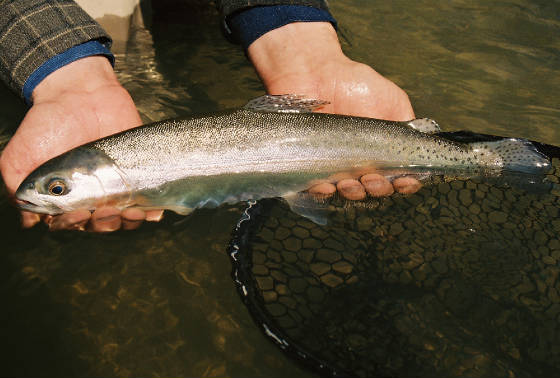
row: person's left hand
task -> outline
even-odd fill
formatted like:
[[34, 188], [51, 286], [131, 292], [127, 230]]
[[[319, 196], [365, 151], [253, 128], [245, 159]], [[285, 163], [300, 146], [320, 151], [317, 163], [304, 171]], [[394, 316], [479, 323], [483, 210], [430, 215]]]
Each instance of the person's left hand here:
[[[408, 121], [415, 118], [413, 110], [407, 95], [403, 90], [368, 66], [351, 60], [343, 54], [335, 31], [331, 24], [326, 22], [301, 22], [286, 25], [266, 33], [251, 44], [248, 49], [248, 55], [265, 86], [269, 94], [290, 94], [303, 95], [308, 98], [324, 100], [330, 103], [317, 111], [398, 121]], [[312, 186], [308, 191], [319, 196], [327, 196], [337, 191], [344, 197], [351, 200], [359, 200], [365, 198], [367, 194], [374, 196], [386, 196], [396, 191], [402, 193], [413, 193], [420, 189], [421, 185], [419, 181], [411, 177], [399, 177], [391, 182], [379, 173], [365, 171], [341, 174]]]

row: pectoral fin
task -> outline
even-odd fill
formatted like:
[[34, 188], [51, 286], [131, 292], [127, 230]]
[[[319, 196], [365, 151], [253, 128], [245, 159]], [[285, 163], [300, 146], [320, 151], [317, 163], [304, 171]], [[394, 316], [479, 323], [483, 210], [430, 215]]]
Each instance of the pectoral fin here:
[[302, 192], [298, 192], [282, 197], [286, 200], [292, 211], [301, 216], [309, 219], [319, 225], [326, 225], [328, 217], [328, 201], [321, 200], [308, 193]]

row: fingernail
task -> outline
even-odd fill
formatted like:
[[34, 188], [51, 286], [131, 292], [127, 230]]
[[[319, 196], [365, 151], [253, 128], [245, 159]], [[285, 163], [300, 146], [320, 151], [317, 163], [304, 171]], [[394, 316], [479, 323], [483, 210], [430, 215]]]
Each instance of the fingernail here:
[[120, 228], [120, 224], [116, 225], [103, 225], [95, 224], [90, 230], [90, 231], [97, 232], [112, 232], [117, 230]]
[[80, 222], [75, 224], [69, 227], [71, 228], [71, 229], [79, 231], [85, 231], [86, 228], [85, 227], [87, 223], [87, 221], [83, 221], [85, 222]]
[[52, 218], [46, 222], [47, 225], [50, 231], [55, 231], [67, 229], [71, 229], [73, 228], [73, 224], [71, 224], [65, 221], [59, 220], [56, 218]]
[[122, 228], [125, 230], [132, 230], [138, 228], [143, 222], [143, 220], [131, 220], [123, 219], [122, 222]]
[[148, 211], [146, 214], [146, 221], [154, 222], [158, 222], [159, 221], [163, 218], [164, 212], [162, 211], [155, 211], [157, 212]]

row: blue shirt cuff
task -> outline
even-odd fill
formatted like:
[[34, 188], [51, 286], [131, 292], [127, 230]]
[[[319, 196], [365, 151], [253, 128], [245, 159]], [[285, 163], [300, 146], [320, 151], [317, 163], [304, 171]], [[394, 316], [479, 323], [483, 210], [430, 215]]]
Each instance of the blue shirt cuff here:
[[293, 22], [330, 22], [336, 29], [337, 25], [336, 21], [328, 11], [321, 9], [307, 6], [293, 5], [280, 5], [276, 6], [260, 6], [252, 7], [230, 16], [225, 25], [226, 32], [231, 34], [233, 41], [241, 43], [246, 50], [252, 43], [261, 36], [270, 31]]
[[40, 66], [28, 77], [23, 86], [22, 93], [25, 101], [28, 105], [32, 105], [31, 95], [36, 86], [46, 77], [53, 72], [62, 67], [77, 60], [88, 56], [97, 55], [102, 55], [107, 57], [114, 67], [114, 56], [106, 46], [98, 41], [93, 40], [73, 47], [51, 58]]

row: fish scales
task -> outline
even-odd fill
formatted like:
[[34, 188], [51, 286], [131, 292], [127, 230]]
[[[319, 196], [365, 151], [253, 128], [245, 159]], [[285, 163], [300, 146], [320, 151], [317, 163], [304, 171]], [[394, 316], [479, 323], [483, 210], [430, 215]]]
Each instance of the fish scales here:
[[390, 162], [393, 166], [408, 165], [431, 165], [445, 167], [473, 164], [489, 166], [500, 163], [497, 156], [481, 156], [464, 145], [416, 131], [401, 123], [314, 113], [306, 114], [272, 113], [257, 113], [245, 110], [240, 110], [219, 115], [168, 121], [134, 130], [95, 142], [93, 146], [106, 153], [137, 187], [144, 188], [157, 186], [172, 179], [194, 176], [205, 176], [236, 173], [267, 172], [274, 174], [291, 171], [332, 172], [368, 162]]
[[434, 122], [426, 119], [398, 122], [310, 112], [325, 102], [288, 96], [266, 96], [253, 100], [243, 109], [214, 114], [158, 122], [122, 132], [76, 148], [45, 163], [26, 178], [15, 193], [23, 210], [52, 214], [58, 214], [82, 208], [92, 210], [105, 204], [123, 209], [130, 207], [170, 209], [185, 214], [194, 208], [210, 204], [288, 195], [306, 189], [312, 179], [326, 178], [331, 174], [359, 168], [402, 168], [410, 170], [419, 167], [426, 173], [450, 173], [467, 177], [484, 172], [498, 175], [503, 168], [533, 173], [549, 162], [527, 140], [513, 139], [465, 144], [429, 134], [440, 130]]

